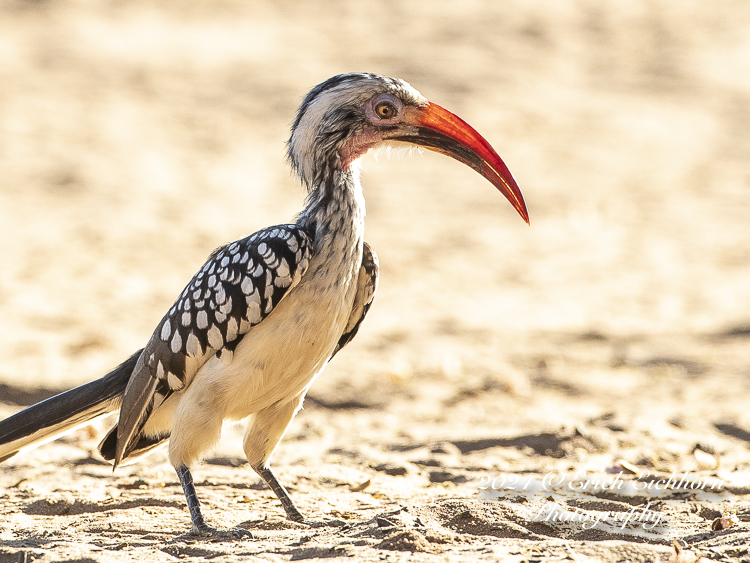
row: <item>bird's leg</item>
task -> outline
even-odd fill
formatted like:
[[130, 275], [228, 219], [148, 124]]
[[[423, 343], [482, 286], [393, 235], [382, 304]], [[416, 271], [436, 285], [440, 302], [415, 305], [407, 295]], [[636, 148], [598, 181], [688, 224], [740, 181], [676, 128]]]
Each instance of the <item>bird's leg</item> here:
[[268, 461], [294, 416], [301, 406], [304, 396], [304, 392], [289, 401], [276, 403], [256, 413], [246, 433], [244, 441], [244, 450], [251, 466], [270, 487], [280, 500], [289, 520], [302, 523], [305, 519], [284, 487], [270, 468]]
[[227, 535], [239, 539], [246, 537], [253, 538], [252, 533], [246, 530], [240, 528], [226, 531], [219, 530], [210, 526], [206, 523], [201, 511], [200, 503], [197, 497], [191, 473], [187, 466], [183, 464], [176, 468], [177, 474], [183, 488], [190, 514], [192, 523], [192, 528], [191, 532], [193, 535], [217, 537]]
[[198, 534], [212, 531], [210, 527], [206, 524], [200, 508], [200, 503], [197, 497], [193, 480], [190, 470], [185, 465], [181, 465], [175, 469], [179, 479], [183, 488], [191, 518], [193, 527], [192, 532]]
[[253, 468], [256, 472], [269, 486], [279, 499], [287, 515], [287, 519], [297, 522], [304, 522], [305, 518], [299, 510], [285, 488], [280, 482], [270, 466], [266, 465]]
[[223, 531], [209, 526], [204, 520], [189, 467], [199, 456], [201, 451], [205, 450], [218, 440], [221, 431], [222, 415], [217, 413], [213, 403], [201, 399], [210, 394], [198, 385], [193, 384], [181, 399], [175, 416], [170, 439], [169, 450], [170, 461], [175, 469], [182, 485], [192, 521], [192, 534], [217, 539], [238, 539], [244, 537], [253, 537], [249, 531], [239, 528]]

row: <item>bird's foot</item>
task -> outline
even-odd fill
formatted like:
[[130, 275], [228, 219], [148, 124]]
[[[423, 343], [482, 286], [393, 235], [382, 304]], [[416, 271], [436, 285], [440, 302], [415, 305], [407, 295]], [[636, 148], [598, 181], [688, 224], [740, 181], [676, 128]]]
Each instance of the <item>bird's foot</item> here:
[[305, 519], [299, 523], [313, 528], [332, 527], [343, 527], [347, 525], [345, 521], [340, 519], [322, 520], [315, 520]]
[[190, 535], [205, 539], [217, 541], [223, 541], [230, 540], [230, 541], [246, 539], [254, 539], [253, 535], [250, 531], [243, 528], [219, 529], [204, 524], [201, 526], [194, 526], [191, 530]]
[[304, 523], [313, 528], [322, 528], [326, 527], [341, 528], [347, 525], [345, 521], [338, 519], [334, 519], [330, 520], [325, 520], [321, 521], [315, 520], [308, 520]]
[[294, 504], [290, 502], [289, 504], [283, 503], [287, 518], [289, 520], [296, 523], [305, 524], [306, 520], [305, 516], [300, 512]]
[[294, 504], [290, 502], [291, 503], [284, 503], [285, 512], [289, 521], [308, 526], [312, 528], [329, 527], [341, 527], [347, 525], [344, 521], [339, 519], [327, 520], [312, 520], [305, 517]]

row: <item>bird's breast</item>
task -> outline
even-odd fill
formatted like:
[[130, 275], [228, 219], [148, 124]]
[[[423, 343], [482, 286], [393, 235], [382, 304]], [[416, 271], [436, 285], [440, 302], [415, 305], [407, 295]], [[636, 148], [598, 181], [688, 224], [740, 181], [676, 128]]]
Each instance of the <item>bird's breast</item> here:
[[282, 400], [292, 399], [304, 391], [324, 368], [343, 332], [351, 312], [357, 287], [357, 279], [362, 257], [362, 238], [358, 236], [347, 240], [333, 240], [321, 250], [314, 253], [307, 271], [298, 284], [281, 301], [269, 316], [243, 336], [229, 363], [223, 357], [210, 359], [196, 376], [194, 383], [221, 402], [226, 418], [240, 419]]

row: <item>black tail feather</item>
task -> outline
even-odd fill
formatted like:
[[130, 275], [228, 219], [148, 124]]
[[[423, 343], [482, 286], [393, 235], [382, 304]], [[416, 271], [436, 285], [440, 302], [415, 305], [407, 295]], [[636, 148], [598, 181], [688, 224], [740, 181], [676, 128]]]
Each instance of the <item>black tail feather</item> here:
[[[123, 461], [127, 460], [129, 463], [142, 457], [156, 448], [160, 446], [170, 438], [170, 433], [153, 437], [145, 436], [141, 435], [136, 443], [132, 446], [124, 457]], [[118, 426], [116, 425], [110, 429], [105, 437], [99, 445], [99, 452], [103, 459], [107, 461], [114, 462], [116, 455], [117, 432]]]
[[102, 378], [57, 395], [27, 408], [0, 422], [0, 462], [12, 457], [19, 451], [50, 440], [90, 420], [119, 408], [124, 391], [142, 350], [141, 349]]

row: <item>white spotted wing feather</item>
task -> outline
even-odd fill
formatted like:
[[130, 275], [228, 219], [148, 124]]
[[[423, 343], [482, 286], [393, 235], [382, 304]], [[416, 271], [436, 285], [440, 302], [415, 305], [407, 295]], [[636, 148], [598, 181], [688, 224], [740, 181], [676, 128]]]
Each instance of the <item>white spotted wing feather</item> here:
[[311, 255], [312, 243], [306, 232], [296, 225], [281, 225], [268, 228], [218, 249], [193, 278], [158, 326], [141, 355], [125, 392], [118, 426], [115, 465], [119, 464], [136, 442], [139, 434], [150, 414], [173, 393], [185, 389], [202, 365], [214, 356], [229, 360], [240, 340], [252, 327], [263, 321], [299, 281], [307, 269]]

